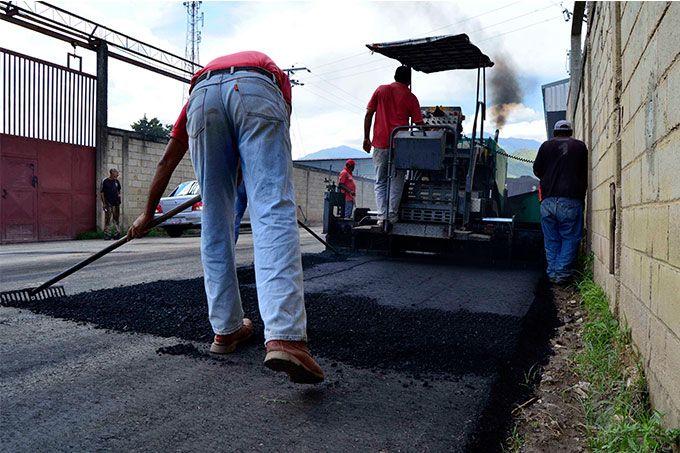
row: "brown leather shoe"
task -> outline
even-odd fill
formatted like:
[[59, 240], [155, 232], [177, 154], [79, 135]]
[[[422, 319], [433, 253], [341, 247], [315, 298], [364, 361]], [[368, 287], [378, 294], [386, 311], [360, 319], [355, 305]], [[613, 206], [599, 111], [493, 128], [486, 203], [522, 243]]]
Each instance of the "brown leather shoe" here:
[[287, 372], [290, 382], [305, 384], [313, 384], [322, 382], [324, 379], [324, 374], [320, 367], [313, 358], [305, 342], [303, 341], [294, 341], [272, 340], [267, 343], [267, 353], [264, 361], [264, 365], [271, 370]]
[[227, 335], [215, 335], [214, 340], [210, 348], [210, 353], [220, 354], [224, 354], [233, 352], [238, 344], [250, 338], [253, 334], [253, 325], [250, 319], [244, 317], [242, 327], [234, 333]]

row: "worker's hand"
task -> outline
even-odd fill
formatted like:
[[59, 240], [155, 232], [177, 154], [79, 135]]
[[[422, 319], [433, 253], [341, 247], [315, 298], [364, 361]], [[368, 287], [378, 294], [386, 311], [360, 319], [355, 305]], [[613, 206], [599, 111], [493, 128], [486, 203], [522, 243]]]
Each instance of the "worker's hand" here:
[[351, 192], [351, 196], [354, 197], [356, 196], [356, 193], [355, 192]]
[[134, 238], [140, 238], [146, 235], [150, 232], [148, 225], [153, 219], [152, 215], [150, 216], [144, 213], [135, 220], [130, 228], [127, 233], [127, 240], [129, 241]]
[[363, 142], [363, 148], [365, 152], [370, 153], [371, 149], [371, 143], [370, 139], [366, 138], [365, 138]]
[[103, 210], [105, 213], [108, 212], [108, 208], [105, 206], [103, 206]]

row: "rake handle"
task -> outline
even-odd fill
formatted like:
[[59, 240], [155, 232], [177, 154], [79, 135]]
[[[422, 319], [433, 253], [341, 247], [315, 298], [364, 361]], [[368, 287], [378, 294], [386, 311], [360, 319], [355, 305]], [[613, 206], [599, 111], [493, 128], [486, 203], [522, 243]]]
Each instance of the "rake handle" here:
[[[72, 274], [128, 242], [127, 236], [119, 239], [110, 245], [89, 257], [83, 260], [44, 283], [38, 287], [30, 291], [32, 296], [49, 287], [66, 277]], [[166, 220], [172, 217], [201, 200], [201, 195], [198, 195], [186, 201], [159, 217], [151, 221], [148, 226], [149, 229], [157, 226]]]

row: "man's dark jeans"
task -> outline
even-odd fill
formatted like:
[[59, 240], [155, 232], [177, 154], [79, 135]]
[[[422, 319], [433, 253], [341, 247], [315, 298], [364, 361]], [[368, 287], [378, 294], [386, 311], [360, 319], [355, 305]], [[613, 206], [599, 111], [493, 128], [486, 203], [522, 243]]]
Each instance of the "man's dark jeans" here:
[[577, 253], [580, 241], [583, 235], [583, 202], [577, 199], [562, 197], [550, 197], [543, 200], [540, 205], [541, 223], [544, 236], [546, 259], [548, 264], [547, 273], [550, 279], [557, 280], [569, 280], [573, 274], [572, 264]]

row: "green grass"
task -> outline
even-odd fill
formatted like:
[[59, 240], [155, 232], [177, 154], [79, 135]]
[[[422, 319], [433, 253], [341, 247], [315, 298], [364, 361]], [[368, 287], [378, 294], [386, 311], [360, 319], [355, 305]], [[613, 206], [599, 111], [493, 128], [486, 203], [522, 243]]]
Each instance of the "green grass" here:
[[680, 440], [680, 430], [663, 428], [661, 421], [661, 413], [651, 408], [646, 382], [640, 361], [632, 347], [630, 329], [625, 326], [621, 327], [609, 310], [609, 302], [604, 290], [593, 281], [592, 257], [583, 261], [577, 285], [587, 317], [583, 332], [583, 348], [574, 357], [573, 363], [576, 370], [589, 385], [586, 391], [586, 398], [582, 401], [587, 421], [587, 433], [591, 450], [599, 452], [670, 452], [671, 444]]

